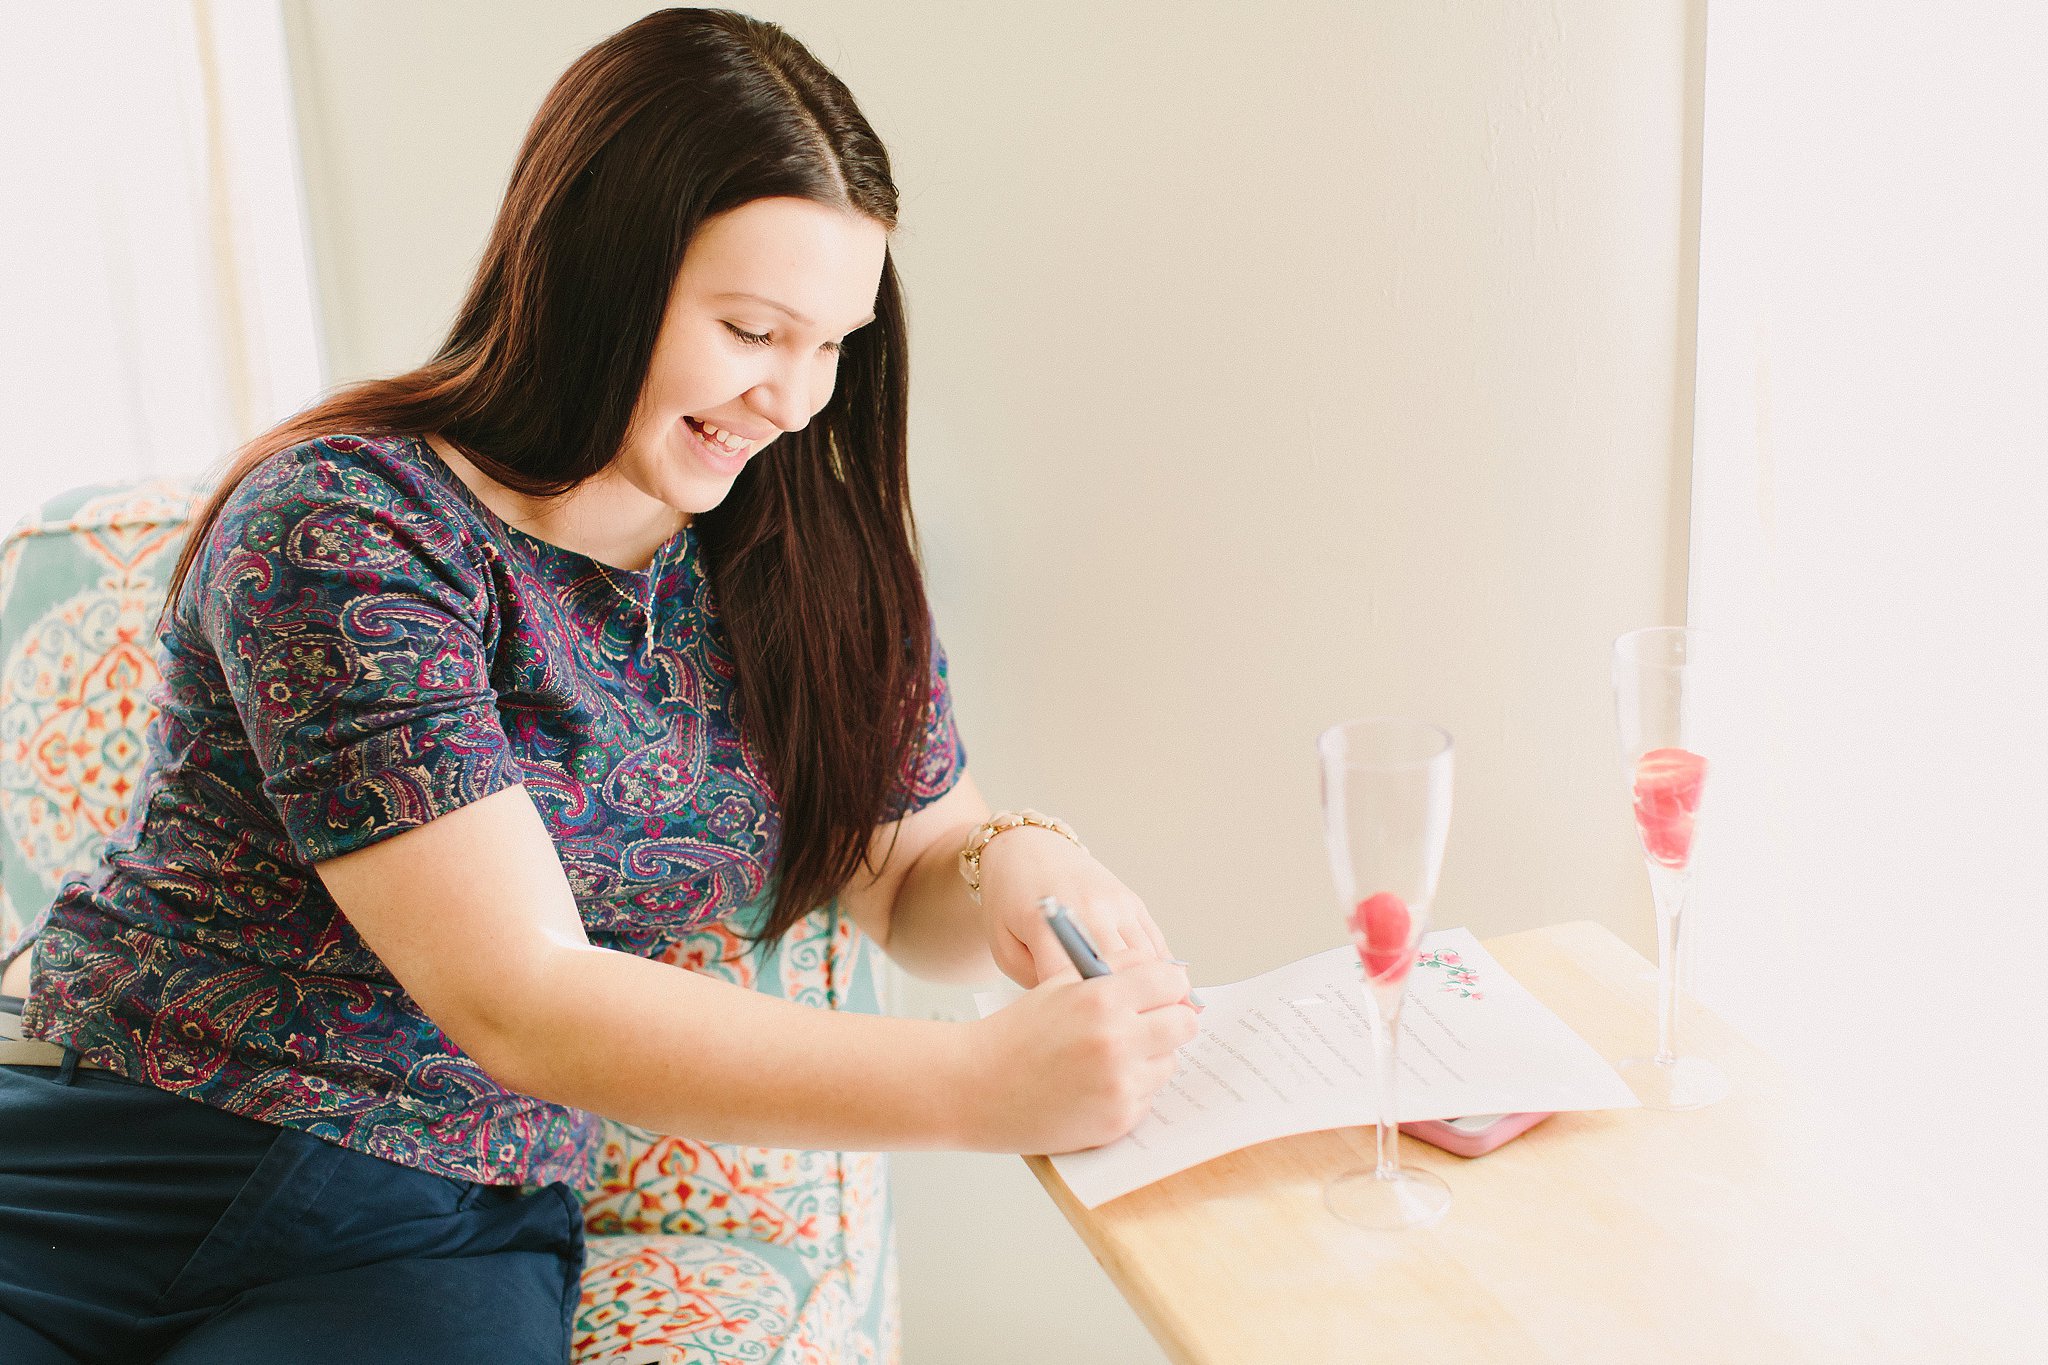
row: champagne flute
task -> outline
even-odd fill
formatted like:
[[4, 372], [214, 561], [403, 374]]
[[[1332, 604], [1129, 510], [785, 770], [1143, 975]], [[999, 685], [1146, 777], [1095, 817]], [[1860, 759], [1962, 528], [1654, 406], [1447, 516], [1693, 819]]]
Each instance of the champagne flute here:
[[1728, 1079], [1711, 1060], [1677, 1055], [1674, 1032], [1683, 932], [1695, 879], [1696, 844], [1709, 764], [1699, 751], [1699, 680], [1703, 641], [1699, 633], [1682, 627], [1652, 627], [1620, 635], [1612, 650], [1612, 674], [1624, 774], [1630, 786], [1637, 829], [1647, 865], [1657, 919], [1659, 948], [1657, 1049], [1653, 1056], [1624, 1058], [1617, 1067], [1646, 1108], [1683, 1111], [1712, 1103], [1728, 1094]]
[[1386, 1230], [1429, 1225], [1444, 1216], [1452, 1199], [1448, 1186], [1430, 1171], [1400, 1166], [1395, 1080], [1399, 1015], [1410, 970], [1429, 919], [1448, 830], [1452, 785], [1452, 739], [1442, 728], [1412, 720], [1376, 717], [1333, 726], [1318, 736], [1324, 834], [1335, 890], [1363, 968], [1377, 1082], [1376, 1164], [1333, 1175], [1324, 1185], [1324, 1202], [1337, 1217], [1355, 1226]]

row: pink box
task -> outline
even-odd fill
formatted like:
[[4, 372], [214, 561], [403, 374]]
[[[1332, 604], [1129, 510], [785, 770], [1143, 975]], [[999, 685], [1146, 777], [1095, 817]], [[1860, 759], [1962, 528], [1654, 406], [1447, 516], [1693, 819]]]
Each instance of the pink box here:
[[1462, 1157], [1476, 1157], [1493, 1150], [1550, 1116], [1550, 1112], [1533, 1112], [1404, 1123], [1399, 1125], [1400, 1132]]

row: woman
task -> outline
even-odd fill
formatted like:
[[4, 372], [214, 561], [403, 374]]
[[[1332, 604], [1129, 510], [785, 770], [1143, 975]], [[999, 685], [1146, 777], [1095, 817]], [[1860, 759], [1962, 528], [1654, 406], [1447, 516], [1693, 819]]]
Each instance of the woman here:
[[[194, 527], [162, 622], [166, 685], [135, 810], [92, 874], [67, 886], [37, 929], [26, 1033], [66, 1045], [66, 1066], [0, 1068], [0, 1356], [10, 1360], [564, 1360], [581, 1252], [573, 1197], [599, 1115], [708, 1140], [850, 1149], [1068, 1150], [1127, 1132], [1195, 1030], [1184, 977], [1144, 907], [1059, 827], [991, 820], [966, 770], [917, 566], [905, 479], [906, 332], [887, 242], [897, 204], [885, 153], [844, 87], [780, 29], [726, 12], [671, 10], [645, 18], [579, 58], [546, 99], [523, 147], [476, 280], [442, 351], [415, 372], [343, 390], [249, 446]], [[893, 957], [924, 976], [965, 981], [996, 965], [1031, 990], [1014, 1008], [969, 1024], [832, 1014], [647, 960], [678, 933], [768, 898], [767, 937], [834, 896]], [[1073, 903], [1119, 972], [1081, 983], [1033, 907], [1047, 893]], [[980, 902], [959, 869], [971, 843]]]

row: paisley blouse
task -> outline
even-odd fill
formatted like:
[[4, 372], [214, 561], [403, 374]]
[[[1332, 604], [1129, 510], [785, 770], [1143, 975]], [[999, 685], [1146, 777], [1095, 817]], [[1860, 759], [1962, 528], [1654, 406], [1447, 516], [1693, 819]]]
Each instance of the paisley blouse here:
[[[62, 1043], [132, 1079], [441, 1175], [500, 1184], [580, 1178], [596, 1141], [594, 1117], [502, 1088], [432, 1024], [340, 913], [312, 868], [514, 784], [523, 784], [547, 824], [593, 943], [650, 956], [679, 933], [752, 905], [767, 891], [781, 826], [775, 794], [734, 720], [735, 670], [692, 527], [665, 542], [646, 571], [624, 571], [526, 535], [498, 519], [421, 439], [335, 437], [300, 445], [267, 461], [230, 496], [164, 626], [164, 686], [135, 805], [93, 871], [62, 889], [39, 930], [25, 1032]], [[941, 650], [934, 646], [926, 731], [891, 807], [907, 814], [949, 790], [964, 762]]]

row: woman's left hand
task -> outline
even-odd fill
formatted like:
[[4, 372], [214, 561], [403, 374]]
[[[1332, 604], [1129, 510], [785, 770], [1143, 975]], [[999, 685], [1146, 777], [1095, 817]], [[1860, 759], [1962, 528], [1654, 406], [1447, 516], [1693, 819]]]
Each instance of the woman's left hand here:
[[1119, 963], [1177, 959], [1141, 899], [1087, 852], [1056, 832], [1023, 825], [989, 841], [982, 857], [983, 908], [994, 960], [1005, 975], [1028, 990], [1050, 975], [1074, 970], [1038, 905], [1046, 895], [1060, 899], [1103, 957]]

